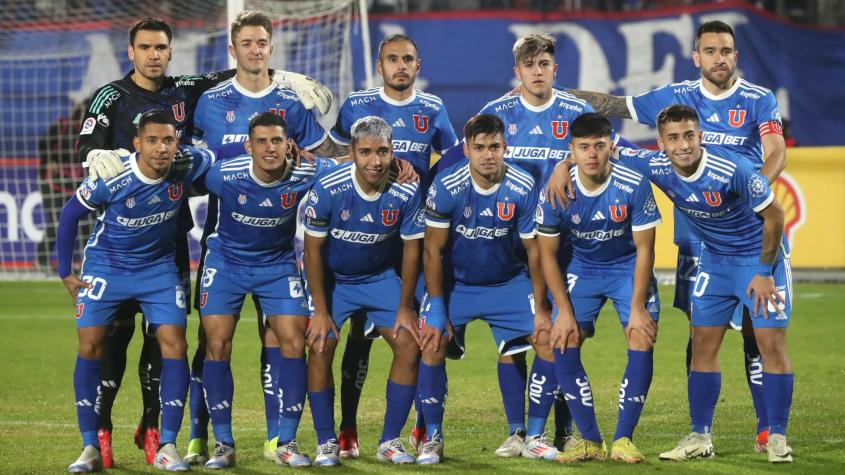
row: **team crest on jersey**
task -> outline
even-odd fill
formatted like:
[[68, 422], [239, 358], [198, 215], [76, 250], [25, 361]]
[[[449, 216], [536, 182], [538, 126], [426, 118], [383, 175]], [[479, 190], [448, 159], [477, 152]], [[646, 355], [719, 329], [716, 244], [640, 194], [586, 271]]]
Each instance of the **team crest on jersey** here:
[[175, 120], [178, 122], [184, 121], [186, 116], [185, 111], [185, 105], [184, 101], [179, 103], [172, 106], [173, 115]]
[[[343, 209], [341, 213], [341, 218], [343, 221], [347, 221], [350, 217], [350, 210], [346, 209]], [[308, 207], [310, 208], [308, 209], [314, 209], [312, 208]]]
[[571, 219], [572, 223], [578, 225], [581, 221], [580, 215], [576, 213], [571, 216]]
[[517, 132], [517, 124], [513, 123], [511, 123], [510, 125], [509, 123], [508, 131], [511, 136], [515, 135]]
[[207, 302], [208, 294], [207, 292], [202, 292], [200, 296], [200, 308], [204, 308]]
[[463, 214], [465, 218], [469, 218], [472, 214], [472, 209], [470, 206], [466, 206], [463, 211]]
[[238, 198], [238, 202], [242, 205], [246, 204], [247, 200], [247, 198], [245, 194], [239, 194]]
[[284, 209], [289, 209], [295, 205], [297, 196], [297, 192], [292, 192], [290, 193], [285, 193], [281, 194], [281, 204]]
[[414, 126], [417, 131], [423, 133], [427, 131], [429, 126], [429, 117], [421, 114], [414, 114], [413, 117]]
[[76, 319], [82, 318], [81, 317], [84, 311], [84, 303], [80, 303], [76, 305], [76, 309], [75, 311], [76, 315]]
[[609, 205], [609, 210], [611, 219], [615, 222], [621, 222], [625, 220], [627, 216], [627, 205]]
[[748, 185], [749, 192], [751, 193], [752, 197], [757, 198], [764, 196], [766, 193], [766, 185], [763, 180], [759, 175], [754, 175], [749, 182]]
[[183, 186], [182, 181], [178, 183], [172, 184], [168, 186], [168, 196], [171, 201], [177, 201], [182, 197], [183, 193]]
[[397, 222], [399, 209], [389, 209], [387, 210], [382, 210], [381, 215], [381, 219], [384, 226], [393, 226]]
[[226, 120], [230, 123], [234, 122], [235, 118], [235, 112], [233, 111], [227, 111], [226, 114]]
[[134, 207], [135, 203], [134, 197], [131, 196], [127, 198], [125, 202], [125, 206], [130, 209]]
[[567, 136], [568, 132], [568, 121], [561, 121], [555, 120], [551, 122], [552, 128], [552, 133], [555, 138], [559, 139], [563, 139]]
[[497, 214], [499, 218], [504, 221], [507, 221], [513, 218], [515, 213], [515, 204], [511, 203], [497, 202]]
[[705, 201], [709, 206], [715, 207], [719, 206], [722, 202], [721, 193], [717, 191], [705, 191], [703, 193]]
[[[307, 217], [312, 219], [316, 219], [316, 213], [315, 209], [311, 206], [308, 206], [305, 211], [306, 218]], [[347, 220], [348, 218], [348, 210], [344, 210], [344, 211], [347, 215]]]
[[730, 109], [729, 112], [729, 124], [733, 127], [737, 128], [743, 125], [745, 121], [747, 111], [743, 109]]

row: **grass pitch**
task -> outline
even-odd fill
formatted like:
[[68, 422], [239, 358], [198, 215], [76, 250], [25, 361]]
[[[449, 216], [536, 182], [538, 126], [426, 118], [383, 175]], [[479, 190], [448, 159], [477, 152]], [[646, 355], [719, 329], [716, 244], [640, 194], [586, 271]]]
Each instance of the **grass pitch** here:
[[[657, 454], [674, 446], [689, 430], [684, 363], [687, 329], [686, 317], [671, 307], [672, 288], [661, 287], [662, 312], [651, 390], [635, 439], [648, 460], [639, 467], [612, 463], [592, 463], [571, 467], [549, 462], [497, 458], [493, 453], [507, 434], [496, 377], [496, 353], [488, 328], [481, 322], [470, 325], [467, 335], [468, 353], [464, 361], [448, 362], [449, 398], [445, 419], [446, 463], [432, 467], [394, 467], [375, 462], [375, 450], [382, 423], [385, 381], [391, 356], [384, 342], [374, 344], [369, 375], [364, 390], [359, 418], [362, 458], [326, 472], [498, 472], [525, 473], [576, 472], [594, 469], [615, 473], [674, 472], [733, 473], [795, 472], [800, 473], [842, 473], [845, 462], [845, 410], [842, 403], [845, 357], [841, 352], [845, 321], [840, 312], [845, 306], [845, 284], [802, 284], [796, 286], [788, 345], [797, 379], [788, 436], [797, 456], [793, 465], [773, 467], [753, 451], [754, 415], [742, 367], [742, 341], [738, 332], [728, 332], [722, 351], [723, 386], [714, 424], [715, 459], [677, 464], [657, 461]], [[0, 392], [0, 473], [60, 473], [79, 455], [81, 439], [76, 425], [72, 380], [76, 340], [73, 308], [65, 289], [57, 282], [0, 282], [0, 337], [3, 351]], [[248, 303], [235, 339], [233, 361], [236, 391], [233, 420], [238, 449], [237, 473], [275, 473], [293, 470], [278, 467], [259, 457], [265, 431], [258, 368], [259, 349], [254, 312]], [[624, 337], [610, 305], [602, 313], [595, 338], [586, 343], [582, 358], [592, 383], [600, 428], [607, 439], [613, 436], [616, 420], [616, 395], [626, 359]], [[131, 345], [127, 372], [113, 412], [116, 468], [125, 473], [143, 473], [155, 471], [143, 463], [143, 453], [132, 445], [132, 433], [140, 415], [140, 393], [136, 371], [141, 339], [136, 336]], [[316, 442], [309, 410], [305, 410], [298, 439], [305, 450], [312, 454]], [[179, 441], [180, 452], [187, 447], [187, 413]], [[196, 311], [190, 316], [188, 335], [195, 335], [198, 319]], [[339, 400], [335, 412], [339, 423]]]

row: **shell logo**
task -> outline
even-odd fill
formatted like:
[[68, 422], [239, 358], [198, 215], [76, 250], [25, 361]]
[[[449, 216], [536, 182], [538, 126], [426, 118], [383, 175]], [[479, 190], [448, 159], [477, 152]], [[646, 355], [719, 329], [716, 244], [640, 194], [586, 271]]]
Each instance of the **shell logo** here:
[[776, 181], [772, 184], [772, 190], [776, 198], [784, 210], [785, 216], [784, 230], [791, 248], [793, 245], [795, 232], [806, 222], [806, 214], [807, 210], [805, 201], [797, 181], [786, 172], [782, 172]]

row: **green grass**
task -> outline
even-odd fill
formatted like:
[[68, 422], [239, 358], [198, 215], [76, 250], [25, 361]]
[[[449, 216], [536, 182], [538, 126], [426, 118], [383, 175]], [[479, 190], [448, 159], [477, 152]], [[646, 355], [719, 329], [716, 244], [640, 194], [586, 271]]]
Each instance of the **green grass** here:
[[[624, 466], [607, 462], [599, 467], [610, 472], [642, 473], [647, 471], [721, 473], [761, 473], [773, 470], [790, 472], [839, 473], [845, 461], [845, 410], [841, 401], [845, 371], [841, 340], [845, 334], [845, 285], [803, 284], [796, 287], [789, 346], [797, 378], [789, 434], [797, 459], [791, 466], [773, 467], [751, 449], [754, 433], [753, 411], [742, 367], [741, 338], [737, 332], [728, 333], [722, 351], [723, 387], [716, 414], [714, 442], [718, 456], [713, 460], [677, 464], [659, 463], [656, 453], [671, 448], [689, 429], [683, 357], [687, 338], [686, 318], [671, 306], [671, 287], [660, 288], [664, 307], [656, 350], [654, 380], [636, 438], [648, 461], [640, 466]], [[79, 455], [80, 443], [73, 402], [72, 375], [76, 345], [74, 314], [69, 297], [58, 282], [0, 282], [0, 336], [3, 352], [0, 393], [0, 473], [59, 473]], [[359, 417], [363, 459], [338, 468], [341, 472], [434, 471], [538, 473], [591, 470], [599, 464], [566, 468], [554, 463], [499, 459], [493, 453], [506, 435], [496, 376], [496, 354], [489, 331], [483, 323], [474, 323], [467, 332], [468, 354], [463, 361], [449, 363], [450, 392], [445, 421], [447, 463], [434, 467], [389, 467], [376, 462], [374, 453], [384, 409], [384, 387], [390, 355], [384, 342], [375, 344]], [[246, 305], [247, 312], [235, 339], [233, 365], [236, 388], [234, 426], [239, 450], [238, 473], [277, 473], [285, 470], [259, 458], [265, 429], [258, 373], [258, 343], [251, 305]], [[583, 360], [592, 381], [600, 427], [605, 437], [612, 437], [616, 418], [616, 393], [625, 362], [625, 344], [615, 315], [608, 305], [600, 318], [596, 339], [587, 342]], [[135, 369], [140, 346], [137, 336], [130, 347], [129, 368], [114, 409], [114, 445], [117, 467], [126, 474], [154, 471], [143, 463], [143, 453], [132, 446], [132, 434], [140, 414], [140, 394]], [[315, 438], [309, 412], [303, 418], [299, 438], [306, 451], [313, 452]], [[179, 441], [180, 451], [187, 446], [187, 416]], [[194, 312], [188, 334], [194, 336], [198, 318]]]

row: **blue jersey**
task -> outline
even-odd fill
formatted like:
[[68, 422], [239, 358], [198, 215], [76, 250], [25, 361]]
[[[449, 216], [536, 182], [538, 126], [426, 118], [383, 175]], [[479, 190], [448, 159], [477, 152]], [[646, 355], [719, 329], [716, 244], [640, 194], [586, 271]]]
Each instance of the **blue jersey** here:
[[295, 272], [294, 238], [296, 231], [298, 205], [318, 178], [334, 165], [332, 161], [320, 159], [312, 164], [304, 162], [298, 167], [288, 164], [284, 176], [278, 181], [268, 184], [256, 178], [252, 170], [252, 158], [248, 154], [216, 163], [205, 176], [205, 187], [220, 200], [215, 230], [207, 239], [208, 256], [214, 255], [232, 270], [237, 271], [247, 268], [250, 273], [276, 273], [284, 271]]
[[305, 232], [309, 235], [328, 238], [322, 249], [326, 265], [333, 274], [337, 282], [352, 283], [372, 282], [395, 274], [393, 269], [401, 260], [400, 238], [406, 240], [423, 238], [424, 218], [422, 210], [419, 183], [402, 184], [395, 182], [395, 175], [392, 171], [381, 192], [369, 197], [360, 188], [354, 175], [356, 168], [353, 162], [347, 162], [337, 167], [316, 182], [309, 195], [305, 215]]
[[217, 146], [233, 142], [245, 142], [248, 137], [248, 125], [251, 118], [260, 113], [269, 111], [280, 115], [285, 119], [287, 136], [291, 138], [303, 149], [311, 150], [323, 143], [327, 136], [311, 110], [305, 109], [299, 98], [293, 91], [280, 88], [273, 82], [266, 89], [257, 93], [250, 92], [237, 83], [236, 78], [231, 78], [206, 91], [199, 99], [194, 118], [194, 141], [202, 141], [209, 146]]
[[396, 101], [387, 96], [381, 87], [351, 93], [342, 104], [336, 124], [330, 132], [331, 139], [339, 144], [348, 146], [351, 142], [350, 130], [353, 124], [359, 119], [366, 116], [379, 116], [392, 126], [393, 149], [395, 156], [408, 161], [426, 184], [430, 182], [428, 175], [432, 150], [441, 154], [459, 142], [450, 121], [445, 107], [440, 97], [414, 90], [411, 96], [403, 101]]
[[715, 254], [730, 256], [759, 256], [762, 248], [763, 219], [756, 214], [766, 208], [775, 198], [766, 179], [760, 175], [748, 161], [736, 156], [729, 156], [730, 160], [717, 156], [702, 147], [702, 156], [698, 170], [688, 178], [677, 174], [669, 159], [663, 153], [643, 150], [620, 149], [621, 163], [642, 173], [668, 196], [675, 206], [687, 219], [696, 235], [702, 238], [704, 249]]
[[520, 239], [531, 239], [534, 235], [537, 192], [534, 179], [524, 170], [513, 164], [508, 164], [506, 173], [501, 182], [488, 190], [481, 189], [471, 177], [468, 159], [438, 173], [428, 192], [426, 203], [426, 222], [428, 226], [450, 229], [451, 238], [445, 253], [444, 269], [453, 272], [455, 281], [469, 285], [493, 285], [505, 283], [517, 275], [526, 272], [526, 264], [520, 256], [522, 247]]
[[76, 195], [80, 202], [91, 210], [98, 210], [97, 222], [84, 251], [85, 261], [113, 272], [126, 273], [146, 271], [154, 267], [163, 266], [169, 270], [176, 270], [174, 256], [175, 251], [179, 208], [187, 197], [191, 185], [196, 178], [207, 172], [215, 160], [214, 154], [207, 150], [184, 146], [179, 153], [187, 153], [193, 156], [189, 167], [180, 171], [172, 170], [168, 176], [153, 180], [142, 174], [138, 168], [136, 152], [123, 158], [125, 169], [120, 175], [106, 181], [99, 179], [93, 182], [88, 177], [78, 188]]
[[592, 192], [585, 189], [578, 178], [577, 166], [571, 169], [572, 180], [575, 184], [577, 198], [566, 210], [559, 206], [553, 208], [541, 195], [536, 217], [538, 234], [550, 236], [568, 235], [572, 244], [573, 260], [592, 266], [612, 267], [624, 263], [633, 264], [636, 257], [636, 249], [633, 239], [633, 232], [651, 229], [662, 222], [652, 193], [650, 182], [639, 173], [619, 163], [613, 163], [611, 174], [600, 188]]

